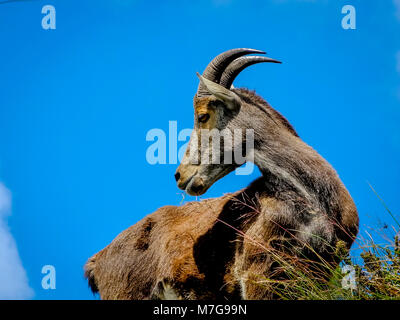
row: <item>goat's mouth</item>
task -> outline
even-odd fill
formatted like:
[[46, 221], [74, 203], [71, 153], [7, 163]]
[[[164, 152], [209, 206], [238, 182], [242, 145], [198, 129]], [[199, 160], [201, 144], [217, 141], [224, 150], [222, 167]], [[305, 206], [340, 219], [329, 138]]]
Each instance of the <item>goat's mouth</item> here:
[[212, 174], [206, 175], [208, 174], [203, 174], [197, 170], [188, 178], [184, 181], [179, 180], [178, 185], [179, 188], [186, 191], [186, 193], [192, 196], [198, 196], [202, 195], [218, 180], [226, 175], [233, 170], [234, 170], [235, 166], [229, 165], [230, 166], [219, 167], [218, 170], [213, 170]]
[[204, 181], [201, 177], [196, 176], [196, 173], [191, 176], [191, 177], [187, 179], [183, 182], [179, 184], [178, 185], [179, 188], [186, 191], [186, 193], [192, 196], [199, 196], [203, 194], [208, 190], [209, 186], [206, 186], [205, 182]]
[[192, 196], [198, 196], [204, 194], [207, 190], [209, 186], [206, 186], [205, 180], [201, 177], [199, 176], [197, 171], [184, 181], [178, 182], [178, 186], [181, 190], [185, 190], [187, 194], [191, 195]]
[[215, 182], [223, 177], [229, 173], [234, 169], [234, 166], [226, 166], [221, 168], [220, 167], [218, 171], [214, 171], [214, 174], [209, 176], [195, 173], [191, 178], [187, 180], [185, 187], [185, 191], [192, 196], [199, 196], [204, 194]]
[[180, 188], [182, 190], [186, 190], [188, 186], [191, 182], [194, 177], [197, 173], [196, 171], [194, 174], [189, 177], [189, 178], [184, 181], [182, 181], [178, 182], [178, 188]]
[[199, 196], [203, 194], [208, 190], [209, 186], [206, 185], [204, 181], [201, 177], [198, 177], [192, 176], [188, 182], [188, 183], [186, 186], [185, 190], [189, 195], [194, 196]]

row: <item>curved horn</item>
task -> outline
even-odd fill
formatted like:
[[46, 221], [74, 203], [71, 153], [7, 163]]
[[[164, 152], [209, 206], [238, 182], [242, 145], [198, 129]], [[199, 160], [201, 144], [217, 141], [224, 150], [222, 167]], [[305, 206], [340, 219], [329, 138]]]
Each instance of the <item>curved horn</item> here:
[[[207, 79], [216, 83], [219, 83], [222, 73], [228, 66], [232, 61], [244, 55], [249, 54], [265, 54], [265, 52], [258, 50], [246, 48], [239, 48], [237, 49], [232, 49], [220, 54], [211, 61], [206, 68], [203, 73], [203, 77]], [[209, 95], [209, 93], [204, 85], [200, 82], [197, 92], [197, 96], [200, 97], [205, 95]]]
[[280, 61], [266, 57], [256, 56], [250, 56], [248, 57], [241, 57], [235, 60], [226, 68], [221, 77], [220, 84], [226, 88], [230, 89], [233, 82], [239, 73], [247, 67], [254, 64], [264, 62], [281, 63]]

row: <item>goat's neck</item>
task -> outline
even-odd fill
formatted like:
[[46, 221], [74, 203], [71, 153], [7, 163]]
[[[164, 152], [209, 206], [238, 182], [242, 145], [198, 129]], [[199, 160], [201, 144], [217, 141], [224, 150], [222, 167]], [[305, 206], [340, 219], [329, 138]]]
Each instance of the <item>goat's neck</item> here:
[[330, 198], [337, 188], [340, 182], [333, 168], [314, 150], [299, 138], [291, 134], [285, 132], [276, 136], [276, 139], [258, 139], [255, 149], [254, 156], [254, 161], [262, 173], [264, 177], [266, 192], [274, 195], [291, 194], [290, 196], [296, 195], [305, 200], [311, 205], [326, 209], [326, 198]]

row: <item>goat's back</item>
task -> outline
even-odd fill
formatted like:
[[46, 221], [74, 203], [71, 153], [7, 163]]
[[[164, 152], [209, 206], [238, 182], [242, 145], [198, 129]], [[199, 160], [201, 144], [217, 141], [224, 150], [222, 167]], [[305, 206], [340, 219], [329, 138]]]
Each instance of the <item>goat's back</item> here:
[[[168, 285], [168, 279], [178, 283], [196, 282], [200, 285], [204, 276], [199, 273], [193, 254], [193, 247], [199, 237], [207, 232], [214, 224], [224, 205], [231, 198], [228, 196], [205, 200], [198, 202], [191, 202], [179, 207], [171, 206], [164, 206], [124, 231], [115, 238], [112, 243], [89, 259], [85, 266], [85, 275], [93, 292], [99, 292], [102, 299], [135, 299], [168, 298], [162, 296]], [[190, 298], [191, 290], [187, 290], [187, 298]], [[164, 284], [165, 288], [159, 286]]]

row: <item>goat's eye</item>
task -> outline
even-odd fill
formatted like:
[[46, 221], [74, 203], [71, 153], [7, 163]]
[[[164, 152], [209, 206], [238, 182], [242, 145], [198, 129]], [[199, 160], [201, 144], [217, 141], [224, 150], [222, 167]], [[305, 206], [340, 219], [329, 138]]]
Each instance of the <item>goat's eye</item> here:
[[198, 120], [200, 123], [204, 123], [208, 121], [210, 117], [209, 114], [205, 113], [206, 114], [199, 114], [198, 116]]

